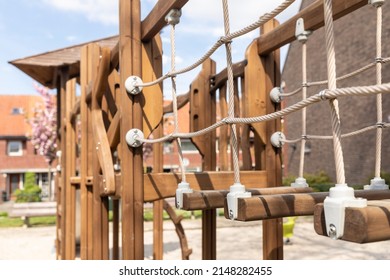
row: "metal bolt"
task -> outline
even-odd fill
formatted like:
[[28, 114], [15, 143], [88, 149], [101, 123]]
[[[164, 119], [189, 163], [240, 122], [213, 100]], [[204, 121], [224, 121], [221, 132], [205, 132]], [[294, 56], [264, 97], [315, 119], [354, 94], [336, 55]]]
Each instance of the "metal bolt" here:
[[335, 240], [337, 239], [337, 230], [335, 225], [331, 224], [330, 224], [329, 228], [329, 232], [328, 233], [329, 237]]
[[231, 210], [233, 209], [229, 210], [229, 218], [233, 220], [234, 216], [233, 214], [233, 210]]

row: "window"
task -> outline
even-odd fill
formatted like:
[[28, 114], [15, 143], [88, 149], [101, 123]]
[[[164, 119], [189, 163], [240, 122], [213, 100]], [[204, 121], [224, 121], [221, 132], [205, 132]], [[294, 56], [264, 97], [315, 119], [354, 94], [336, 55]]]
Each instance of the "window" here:
[[11, 114], [14, 115], [18, 115], [23, 114], [23, 108], [15, 107], [13, 108], [12, 109]]
[[23, 153], [22, 146], [22, 142], [20, 141], [9, 141], [8, 144], [8, 155], [11, 156], [21, 156]]

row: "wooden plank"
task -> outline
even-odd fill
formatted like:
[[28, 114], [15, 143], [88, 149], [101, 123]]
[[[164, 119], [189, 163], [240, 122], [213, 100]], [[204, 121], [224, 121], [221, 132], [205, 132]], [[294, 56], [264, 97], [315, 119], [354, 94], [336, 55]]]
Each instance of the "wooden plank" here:
[[[283, 238], [282, 219], [275, 219], [271, 220], [263, 221], [263, 259], [267, 260], [272, 259], [283, 259]], [[264, 72], [260, 77], [265, 76], [265, 80], [261, 81], [265, 83], [265, 91], [261, 91], [261, 100], [265, 100], [267, 114], [273, 113], [279, 109], [270, 99], [268, 95], [271, 89], [277, 85], [280, 85], [279, 50], [277, 50], [261, 58], [263, 63], [262, 68]], [[267, 171], [268, 187], [274, 187], [282, 185], [281, 162], [280, 149], [276, 149], [271, 145], [270, 141], [268, 141], [265, 148], [265, 153], [266, 157], [265, 162], [265, 168]], [[266, 123], [267, 138], [270, 138], [272, 134], [280, 129], [280, 119]], [[271, 20], [263, 26], [263, 34], [265, 34], [276, 28], [280, 24], [275, 20]]]
[[88, 245], [88, 190], [86, 184], [87, 168], [89, 160], [88, 159], [88, 109], [86, 101], [85, 103], [86, 93], [86, 86], [89, 82], [90, 78], [90, 74], [88, 70], [89, 46], [85, 46], [81, 49], [80, 66], [80, 80], [81, 96], [80, 109], [81, 129], [80, 170], [80, 191], [81, 213], [81, 224], [80, 247], [80, 258], [84, 260], [88, 259], [88, 255], [87, 251]]
[[[226, 195], [230, 192], [227, 190], [217, 190], [215, 191], [194, 191], [193, 193], [185, 194], [183, 196], [183, 209], [188, 210], [196, 210], [213, 209], [226, 207], [225, 202]], [[312, 188], [299, 188], [285, 187], [267, 188], [264, 186], [260, 189], [247, 189], [247, 191], [251, 192], [253, 196], [264, 195], [286, 194], [291, 193], [305, 193], [312, 192]], [[227, 214], [229, 210], [225, 209], [226, 218], [230, 219]]]
[[[107, 87], [110, 62], [110, 48], [102, 48], [100, 52], [100, 58], [98, 66], [98, 72], [94, 79], [92, 103], [92, 111], [91, 115], [93, 124], [92, 126], [92, 130], [95, 143], [95, 149], [97, 156], [103, 175], [103, 189], [106, 194], [111, 194], [115, 193], [115, 181], [113, 164], [109, 141], [106, 132], [102, 114], [101, 100]], [[95, 53], [99, 53], [97, 49]]]
[[[177, 96], [177, 108], [178, 110], [185, 106], [189, 101], [190, 99], [190, 91], [186, 92], [188, 93], [182, 94]], [[170, 104], [164, 106], [163, 109], [163, 114], [172, 113], [173, 111], [173, 102], [168, 103]]]
[[[150, 173], [144, 175], [144, 202], [151, 202], [157, 200], [176, 196], [175, 195], [177, 186], [181, 179], [180, 174], [170, 173]], [[226, 190], [234, 180], [234, 176], [233, 172], [227, 171], [214, 172], [210, 171], [209, 172], [193, 173], [186, 173], [186, 178], [188, 182], [193, 190]], [[248, 188], [256, 188], [265, 187], [267, 184], [266, 171], [241, 171], [240, 174], [241, 182]]]
[[[92, 143], [94, 152], [91, 161], [93, 178], [92, 197], [92, 229], [93, 233], [92, 238], [92, 259], [95, 260], [103, 259], [103, 235], [102, 228], [104, 221], [104, 215], [102, 209], [102, 200], [98, 186], [101, 181], [103, 186], [103, 180], [99, 180], [98, 177], [100, 173], [99, 157], [96, 151], [98, 147], [97, 145], [98, 139], [94, 122], [96, 121], [96, 115], [98, 112], [97, 106], [98, 95], [102, 96], [104, 94], [98, 93], [97, 89], [101, 90], [103, 88], [102, 84], [105, 82], [99, 80], [98, 77], [102, 79], [104, 78], [101, 72], [101, 66], [99, 71], [100, 58], [101, 54], [101, 48], [96, 44], [92, 44], [90, 49], [91, 53], [90, 62], [92, 66], [92, 71], [91, 75], [92, 79], [92, 91], [91, 102], [92, 100], [91, 109], [91, 122], [93, 139]], [[94, 112], [95, 110], [95, 121], [93, 117]], [[105, 60], [107, 60], [107, 54], [105, 54]], [[96, 85], [97, 83], [101, 85]]]
[[[132, 75], [140, 77], [142, 73], [141, 61], [142, 57], [141, 44], [141, 33], [140, 4], [140, 0], [120, 0], [119, 4], [120, 18], [120, 59], [120, 110], [122, 115], [121, 120], [121, 139], [125, 139], [125, 135], [130, 129], [135, 128], [142, 129], [142, 108], [140, 107], [142, 95], [136, 96], [129, 96], [126, 91], [124, 85], [127, 78]], [[121, 141], [120, 146], [121, 169], [127, 171], [122, 174], [121, 178], [122, 194], [121, 192], [122, 204], [122, 217], [126, 217], [122, 220], [122, 253], [123, 259], [144, 259], [143, 212], [143, 201], [144, 203], [143, 183], [142, 148], [132, 148], [127, 145], [126, 141]]]
[[[382, 241], [390, 239], [390, 200], [381, 200], [377, 201], [368, 201], [368, 207], [360, 208], [347, 207], [345, 210], [345, 214], [344, 233], [341, 240], [353, 242], [363, 244], [361, 243], [366, 243]], [[317, 234], [327, 236], [326, 229], [326, 225], [323, 205], [322, 203], [315, 206], [314, 217], [314, 228]]]
[[[66, 118], [64, 121], [66, 127], [65, 131], [66, 151], [62, 156], [65, 160], [64, 168], [66, 197], [66, 223], [67, 228], [65, 238], [66, 246], [65, 259], [75, 259], [76, 255], [76, 190], [71, 183], [70, 178], [75, 175], [76, 169], [76, 143], [77, 139], [75, 126], [72, 123], [70, 118]], [[76, 98], [76, 79], [71, 79], [66, 82], [65, 111], [65, 116], [70, 116], [71, 111], [74, 106]]]
[[119, 214], [120, 212], [119, 201], [118, 199], [114, 199], [112, 200], [113, 206], [113, 218], [112, 222], [113, 226], [113, 240], [112, 255], [112, 259], [114, 260], [118, 260], [120, 259], [119, 246], [119, 239], [120, 219]]
[[[263, 220], [266, 219], [279, 218], [293, 216], [300, 216], [313, 215], [316, 204], [322, 203], [329, 194], [328, 192], [319, 192], [315, 193], [295, 193], [287, 194], [254, 196], [250, 198], [242, 199], [238, 199], [239, 215], [238, 220], [243, 221]], [[386, 199], [390, 199], [390, 191], [386, 190], [360, 190], [355, 192], [355, 196], [365, 198], [369, 200]]]
[[[143, 98], [143, 102], [142, 106], [143, 112], [143, 132], [146, 139], [161, 122], [163, 117], [163, 94], [162, 83], [149, 87], [145, 87], [142, 92]], [[142, 76], [143, 80], [148, 81], [156, 80], [158, 78], [162, 76], [162, 42], [160, 36], [158, 35], [147, 43], [143, 44], [142, 53]]]
[[157, 35], [166, 24], [165, 17], [171, 9], [181, 9], [189, 0], [159, 0], [155, 5], [150, 13], [146, 17], [142, 22], [141, 29], [141, 37], [143, 41], [148, 41], [152, 39], [156, 35]]
[[[227, 74], [227, 68], [225, 68], [217, 74], [212, 77], [212, 86], [210, 90], [210, 92], [214, 92], [216, 90], [220, 88], [226, 83], [228, 79]], [[244, 74], [244, 70], [247, 64], [247, 60], [243, 60], [232, 65], [233, 77], [234, 78], [242, 77]]]
[[[259, 55], [265, 55], [295, 40], [295, 30], [296, 22], [299, 18], [303, 18], [305, 23], [305, 29], [313, 31], [318, 29], [324, 25], [324, 21], [323, 0], [318, 0], [301, 11], [278, 27], [276, 27], [273, 31], [263, 35], [258, 38], [258, 48]], [[344, 0], [342, 1], [333, 1], [333, 18], [336, 20], [368, 4], [368, 0]]]

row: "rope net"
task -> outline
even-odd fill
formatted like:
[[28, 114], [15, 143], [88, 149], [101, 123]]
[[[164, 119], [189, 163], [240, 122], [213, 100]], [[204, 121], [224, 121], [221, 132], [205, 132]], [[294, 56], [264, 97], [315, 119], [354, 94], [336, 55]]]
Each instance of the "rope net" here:
[[[390, 94], [390, 83], [382, 83], [382, 64], [388, 62], [390, 58], [382, 58], [381, 44], [382, 30], [382, 7], [377, 7], [376, 57], [374, 62], [340, 77], [336, 76], [336, 64], [332, 4], [332, 0], [324, 0], [325, 39], [327, 60], [327, 81], [307, 82], [306, 56], [307, 54], [306, 39], [302, 41], [302, 86], [289, 93], [281, 93], [279, 97], [290, 97], [302, 91], [302, 99], [291, 106], [269, 114], [252, 117], [240, 117], [235, 115], [235, 105], [234, 86], [234, 80], [232, 66], [232, 40], [254, 30], [270, 20], [286, 9], [294, 0], [285, 1], [272, 11], [263, 15], [254, 23], [236, 32], [230, 32], [229, 11], [228, 0], [222, 0], [225, 34], [199, 59], [194, 63], [180, 70], [175, 69], [175, 24], [171, 24], [171, 69], [168, 73], [153, 81], [138, 84], [135, 86], [144, 87], [151, 86], [159, 83], [170, 77], [172, 84], [172, 90], [174, 121], [175, 127], [172, 133], [156, 139], [137, 139], [143, 143], [155, 143], [175, 140], [179, 148], [179, 158], [182, 174], [182, 182], [186, 181], [181, 144], [181, 138], [191, 138], [204, 135], [226, 125], [230, 127], [230, 143], [232, 154], [232, 160], [234, 172], [234, 183], [240, 184], [239, 150], [237, 124], [252, 124], [282, 118], [294, 112], [302, 110], [302, 134], [299, 139], [289, 140], [280, 140], [286, 143], [301, 143], [299, 170], [299, 177], [303, 177], [305, 156], [305, 145], [308, 140], [333, 140], [333, 150], [335, 157], [335, 161], [337, 184], [342, 185], [346, 183], [343, 153], [341, 138], [353, 136], [376, 129], [376, 150], [375, 177], [380, 177], [381, 157], [382, 129], [389, 127], [389, 123], [384, 123], [382, 119], [382, 94]], [[179, 132], [179, 126], [176, 89], [176, 76], [188, 72], [199, 66], [215, 52], [223, 44], [226, 52], [228, 102], [228, 116], [203, 129], [187, 133]], [[365, 96], [368, 95], [376, 95], [377, 101], [377, 124], [344, 134], [341, 133], [341, 125], [338, 98], [350, 96]], [[307, 119], [306, 110], [309, 105], [324, 101], [329, 104], [332, 128], [332, 136], [324, 136], [308, 135], [306, 124]], [[374, 67], [376, 67], [376, 85], [337, 88], [337, 82], [357, 75]], [[306, 92], [309, 86], [327, 85], [327, 89], [308, 97]]]

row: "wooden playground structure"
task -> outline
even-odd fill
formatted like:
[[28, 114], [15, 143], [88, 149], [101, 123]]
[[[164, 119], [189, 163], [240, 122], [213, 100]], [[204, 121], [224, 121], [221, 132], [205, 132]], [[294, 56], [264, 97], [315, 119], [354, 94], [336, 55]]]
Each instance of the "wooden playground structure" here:
[[[179, 218], [165, 199], [175, 197], [177, 186], [181, 178], [180, 174], [163, 172], [163, 143], [153, 144], [153, 171], [145, 174], [142, 147], [131, 147], [125, 140], [127, 131], [136, 128], [143, 132], [145, 138], [159, 138], [163, 136], [163, 115], [173, 111], [172, 105], [164, 107], [162, 83], [143, 88], [142, 93], [135, 95], [129, 94], [124, 85], [129, 76], [142, 77], [142, 81], [152, 81], [162, 76], [162, 45], [159, 33], [166, 25], [165, 16], [173, 9], [181, 9], [189, 0], [159, 0], [147, 17], [140, 21], [140, 0], [120, 0], [119, 38], [113, 49], [92, 43], [82, 47], [78, 72], [64, 66], [56, 73], [59, 143], [60, 155], [58, 159], [61, 168], [56, 178], [57, 214], [57, 231], [56, 246], [58, 259], [144, 259], [144, 203], [153, 202], [153, 259], [163, 259], [163, 210], [167, 211], [175, 224], [182, 248], [182, 259], [189, 259], [191, 253]], [[263, 259], [283, 259], [283, 240], [282, 217], [314, 215], [316, 233], [327, 235], [323, 203], [329, 193], [315, 193], [308, 187], [282, 187], [281, 147], [273, 147], [269, 138], [281, 129], [280, 117], [269, 121], [237, 125], [240, 154], [240, 181], [252, 195], [248, 198], [237, 198], [238, 221], [263, 220]], [[295, 40], [296, 20], [304, 18], [306, 30], [314, 31], [324, 25], [323, 0], [318, 0], [281, 25], [273, 18], [261, 26], [261, 35], [248, 46], [244, 60], [233, 65], [235, 108], [234, 116], [246, 118], [270, 114], [282, 109], [280, 103], [273, 103], [268, 92], [281, 85], [279, 48]], [[226, 219], [230, 214], [225, 198], [234, 179], [229, 149], [230, 133], [229, 126], [224, 125], [210, 133], [191, 139], [202, 157], [202, 172], [185, 174], [193, 192], [183, 194], [183, 210], [202, 210], [202, 259], [216, 259], [216, 210], [224, 207]], [[180, 97], [177, 107], [190, 103], [190, 131], [201, 130], [228, 116], [228, 69], [216, 73], [215, 61], [207, 58], [202, 64], [200, 72], [191, 84], [189, 94]], [[362, 243], [390, 239], [389, 215], [390, 205], [390, 190], [364, 190], [355, 192], [355, 196], [369, 199], [368, 206], [364, 208], [346, 207], [344, 240]], [[333, 15], [334, 21], [367, 4], [367, 0], [341, 0], [333, 2]], [[109, 228], [109, 204], [113, 212], [111, 236]], [[81, 88], [81, 97], [76, 97], [76, 84]], [[76, 219], [76, 212], [80, 212], [80, 219]], [[80, 198], [76, 200], [76, 193], [80, 193]], [[111, 241], [112, 253], [108, 247]]]

